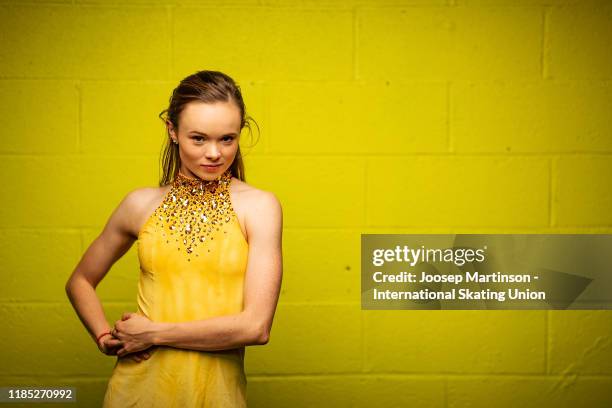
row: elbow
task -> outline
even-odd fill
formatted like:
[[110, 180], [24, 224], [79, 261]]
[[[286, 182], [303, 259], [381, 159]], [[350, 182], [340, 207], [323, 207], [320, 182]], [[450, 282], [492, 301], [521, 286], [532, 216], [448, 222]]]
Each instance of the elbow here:
[[65, 285], [65, 292], [68, 298], [71, 300], [73, 299], [75, 293], [79, 291], [81, 287], [81, 283], [82, 281], [80, 277], [73, 275], [67, 281]]
[[254, 333], [253, 338], [252, 344], [257, 345], [264, 345], [268, 343], [269, 342], [270, 332], [264, 325], [257, 325], [253, 332]]
[[69, 299], [70, 297], [71, 299], [71, 289], [72, 283], [70, 278], [66, 283], [65, 286], [65, 292]]
[[88, 284], [95, 289], [95, 286], [82, 276], [73, 273], [73, 274], [67, 281], [65, 285], [65, 292], [69, 299], [73, 299], [73, 294], [81, 290], [84, 284]]
[[269, 341], [270, 334], [269, 331], [265, 330], [264, 331], [260, 331], [257, 344], [260, 345], [264, 345], [268, 343]]
[[245, 311], [242, 315], [243, 317], [243, 326], [247, 340], [248, 345], [264, 345], [269, 342], [271, 327], [271, 322], [268, 322], [267, 319], [263, 319], [251, 313]]

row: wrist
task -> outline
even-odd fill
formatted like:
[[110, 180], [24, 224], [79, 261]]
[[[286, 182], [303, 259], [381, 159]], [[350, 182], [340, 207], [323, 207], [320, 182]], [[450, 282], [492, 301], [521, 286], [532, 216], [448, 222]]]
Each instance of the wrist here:
[[99, 334], [98, 335], [96, 338], [96, 343], [99, 345], [106, 336], [111, 335], [111, 330], [109, 329]]
[[153, 329], [151, 335], [151, 343], [157, 346], [164, 345], [167, 339], [167, 333], [171, 331], [173, 324], [164, 322], [156, 322], [152, 325]]
[[99, 350], [106, 354], [106, 346], [104, 343], [105, 339], [107, 338], [108, 334], [101, 336], [99, 340], [97, 342], [97, 346]]

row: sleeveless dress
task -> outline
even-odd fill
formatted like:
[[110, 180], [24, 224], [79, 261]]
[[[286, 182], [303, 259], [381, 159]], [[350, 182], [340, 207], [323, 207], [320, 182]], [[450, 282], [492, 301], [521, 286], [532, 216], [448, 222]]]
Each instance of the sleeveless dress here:
[[[231, 174], [229, 169], [214, 180], [190, 178], [179, 172], [162, 201], [147, 220], [138, 235], [138, 255], [140, 266], [137, 300], [138, 312], [153, 321], [166, 322], [184, 322], [240, 313], [243, 307], [243, 285], [247, 262], [248, 246], [231, 203], [229, 192]], [[107, 385], [102, 407], [110, 408], [145, 407], [149, 408], [230, 407], [246, 407], [246, 378], [244, 370], [244, 347], [215, 351], [202, 351], [155, 345], [150, 358], [140, 362], [118, 357]]]

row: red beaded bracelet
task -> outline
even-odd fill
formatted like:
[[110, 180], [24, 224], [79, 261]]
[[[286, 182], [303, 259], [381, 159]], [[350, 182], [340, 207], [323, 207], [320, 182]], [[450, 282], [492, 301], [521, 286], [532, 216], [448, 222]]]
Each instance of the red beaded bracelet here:
[[97, 337], [96, 342], [99, 343], [100, 338], [107, 334], [111, 334], [111, 331], [108, 331], [103, 333]]

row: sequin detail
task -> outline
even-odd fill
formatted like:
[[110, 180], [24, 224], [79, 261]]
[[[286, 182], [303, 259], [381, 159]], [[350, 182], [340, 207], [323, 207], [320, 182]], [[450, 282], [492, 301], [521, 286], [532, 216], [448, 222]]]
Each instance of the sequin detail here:
[[[231, 181], [231, 173], [229, 169], [214, 180], [206, 180], [188, 177], [179, 172], [173, 182], [170, 190], [163, 201], [155, 211], [156, 225], [162, 227], [162, 233], [167, 239], [167, 244], [173, 240], [177, 245], [177, 250], [183, 250], [187, 255], [187, 261], [191, 260], [190, 255], [200, 256], [195, 250], [200, 246], [206, 246], [207, 242], [214, 239], [214, 234], [230, 221], [234, 212], [230, 199], [229, 188]], [[164, 231], [168, 231], [168, 236]]]

